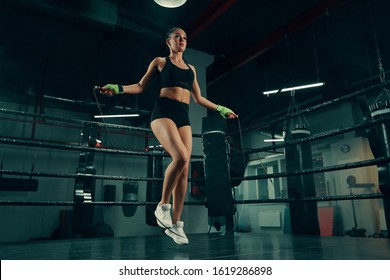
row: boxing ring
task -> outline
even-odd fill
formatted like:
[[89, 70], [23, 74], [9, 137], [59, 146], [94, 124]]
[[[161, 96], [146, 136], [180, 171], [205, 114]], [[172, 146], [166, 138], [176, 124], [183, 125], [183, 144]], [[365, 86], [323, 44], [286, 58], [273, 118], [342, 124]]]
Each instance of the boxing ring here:
[[[390, 168], [390, 145], [388, 141], [390, 120], [390, 100], [379, 100], [378, 93], [390, 83], [385, 82], [303, 110], [280, 118], [267, 119], [253, 127], [240, 128], [240, 123], [228, 132], [225, 121], [219, 116], [203, 117], [202, 134], [193, 134], [194, 139], [202, 140], [203, 155], [191, 155], [188, 198], [184, 204], [190, 208], [185, 216], [194, 217], [194, 212], [198, 212], [210, 227], [208, 232], [189, 232], [190, 245], [180, 248], [159, 232], [153, 213], [161, 193], [165, 160], [169, 157], [154, 139], [150, 129], [119, 124], [81, 120], [9, 109], [0, 108], [0, 116], [17, 116], [23, 119], [3, 118], [9, 122], [24, 122], [31, 117], [30, 124], [35, 128], [48, 122], [61, 123], [65, 129], [75, 128], [81, 131], [79, 143], [64, 143], [23, 137], [0, 136], [0, 147], [21, 147], [38, 150], [57, 150], [76, 154], [74, 172], [50, 172], [36, 169], [34, 162], [31, 169], [18, 170], [8, 169], [1, 164], [0, 174], [1, 192], [37, 192], [42, 179], [53, 181], [64, 179], [73, 184], [72, 199], [64, 200], [46, 200], [0, 199], [0, 210], [6, 207], [8, 212], [21, 208], [52, 207], [60, 212], [60, 227], [54, 230], [51, 238], [22, 242], [3, 243], [0, 253], [3, 259], [318, 259], [390, 259], [389, 237], [382, 238], [367, 238], [357, 226], [350, 231], [339, 235], [323, 236], [321, 231], [317, 203], [324, 202], [378, 200], [383, 206], [387, 223], [390, 224]], [[373, 152], [374, 158], [320, 167], [312, 167], [311, 143], [355, 131], [364, 131]], [[293, 125], [292, 120], [296, 117], [351, 100], [359, 104], [364, 118], [363, 122], [329, 132], [311, 135], [309, 127]], [[370, 166], [378, 166], [378, 192], [354, 194], [352, 190], [361, 186], [350, 176], [348, 183], [350, 194], [316, 195], [313, 175], [360, 168]], [[250, 205], [267, 205], [285, 204], [287, 211], [284, 215], [284, 234], [245, 231], [239, 228], [240, 220]], [[144, 217], [144, 223], [152, 229], [145, 235], [139, 232], [131, 236], [118, 236], [111, 226], [104, 221], [104, 208], [114, 209], [121, 206], [123, 215], [129, 221], [136, 215]], [[247, 150], [244, 145], [243, 134], [254, 130], [265, 129], [284, 121], [288, 130], [283, 143]], [[234, 193], [244, 184], [263, 181], [282, 178], [287, 183], [285, 195], [271, 198], [246, 198], [244, 193], [239, 199]], [[287, 170], [257, 175], [248, 174], [249, 163], [256, 160], [259, 154], [283, 149]], [[116, 137], [130, 137], [143, 139], [144, 150], [120, 148], [107, 146], [99, 140], [105, 133], [107, 142], [115, 142], [110, 138], [116, 133]], [[135, 165], [145, 164], [146, 176], [132, 176], [132, 170], [124, 160], [137, 158]], [[224, 230], [210, 230], [220, 216], [224, 221]], [[104, 173], [106, 161], [111, 162], [116, 174]], [[122, 193], [122, 200], [116, 199], [118, 191]], [[123, 183], [121, 192], [115, 183]], [[368, 99], [376, 100], [370, 106]], [[34, 160], [40, 155], [35, 152]], [[101, 193], [96, 192], [99, 184]], [[131, 223], [130, 227], [139, 227]]]

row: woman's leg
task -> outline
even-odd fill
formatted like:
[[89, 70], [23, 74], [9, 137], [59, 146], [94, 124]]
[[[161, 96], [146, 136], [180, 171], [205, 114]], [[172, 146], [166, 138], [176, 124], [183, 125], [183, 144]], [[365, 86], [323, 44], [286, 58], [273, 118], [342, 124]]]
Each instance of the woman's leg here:
[[187, 148], [182, 139], [178, 129], [173, 121], [167, 118], [160, 118], [152, 121], [151, 126], [153, 132], [156, 137], [165, 150], [170, 154], [172, 158], [172, 162], [168, 166], [166, 170], [163, 185], [162, 197], [161, 199], [160, 204], [169, 204], [173, 189], [177, 186], [179, 179], [188, 165], [190, 155]]
[[[188, 176], [190, 160], [188, 160], [181, 173], [176, 185], [173, 190], [172, 219], [172, 223], [175, 225], [177, 221], [181, 220], [181, 216], [186, 195], [187, 194]], [[187, 150], [188, 156], [190, 158], [192, 151], [192, 131], [191, 126], [183, 126], [178, 129], [181, 138]]]

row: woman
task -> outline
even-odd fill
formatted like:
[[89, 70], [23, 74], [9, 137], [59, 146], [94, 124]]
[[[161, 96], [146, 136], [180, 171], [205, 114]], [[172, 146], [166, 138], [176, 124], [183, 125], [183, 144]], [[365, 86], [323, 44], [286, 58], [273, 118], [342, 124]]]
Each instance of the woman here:
[[[163, 184], [162, 197], [156, 209], [155, 214], [158, 225], [166, 229], [165, 233], [173, 239], [177, 244], [188, 244], [188, 239], [183, 229], [184, 223], [180, 220], [187, 189], [189, 164], [192, 150], [192, 130], [190, 125], [188, 112], [191, 94], [196, 103], [209, 109], [219, 111], [223, 117], [236, 118], [237, 116], [232, 110], [214, 103], [201, 96], [201, 92], [197, 80], [194, 66], [187, 64], [182, 57], [187, 45], [186, 33], [180, 28], [176, 27], [167, 32], [166, 43], [170, 51], [169, 57], [156, 57], [150, 64], [145, 74], [138, 83], [124, 86], [112, 84], [106, 85], [99, 89], [101, 93], [111, 96], [117, 94], [138, 94], [144, 91], [154, 76], [159, 76], [160, 82], [160, 93], [151, 117], [151, 129], [162, 146], [170, 155], [172, 159], [166, 170]], [[172, 195], [172, 209], [170, 203]]]

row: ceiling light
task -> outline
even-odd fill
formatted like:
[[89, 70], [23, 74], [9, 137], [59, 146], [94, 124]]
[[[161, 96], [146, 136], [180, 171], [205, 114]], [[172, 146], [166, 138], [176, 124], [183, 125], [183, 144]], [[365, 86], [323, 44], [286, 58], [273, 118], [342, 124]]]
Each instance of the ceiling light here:
[[266, 139], [264, 139], [264, 142], [283, 142], [285, 137], [285, 132], [283, 131], [281, 136], [279, 135], [275, 135], [277, 134], [272, 135], [272, 138]]
[[265, 157], [267, 159], [277, 157], [285, 155], [282, 153], [279, 154], [269, 155]]
[[154, 0], [157, 4], [163, 7], [168, 8], [176, 8], [181, 6], [187, 1], [185, 0]]
[[282, 138], [276, 138], [272, 139], [264, 139], [264, 142], [282, 142], [285, 140]]
[[138, 117], [141, 115], [137, 114], [121, 114], [117, 115], [95, 115], [94, 118], [117, 118], [134, 117]]
[[325, 84], [322, 82], [318, 83], [310, 84], [305, 85], [292, 87], [288, 88], [284, 88], [276, 90], [272, 90], [263, 92], [264, 95], [267, 95], [282, 92], [293, 91], [303, 89], [317, 87], [322, 86]]

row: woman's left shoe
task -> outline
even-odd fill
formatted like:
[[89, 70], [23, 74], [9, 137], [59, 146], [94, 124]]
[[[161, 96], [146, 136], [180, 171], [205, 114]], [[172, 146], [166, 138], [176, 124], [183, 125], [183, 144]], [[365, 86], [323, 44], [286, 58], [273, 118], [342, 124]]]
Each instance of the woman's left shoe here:
[[177, 221], [177, 223], [175, 224], [173, 224], [171, 228], [165, 230], [165, 234], [166, 234], [173, 239], [175, 243], [182, 245], [188, 244], [189, 242], [189, 241], [184, 231], [184, 222], [182, 221]]

